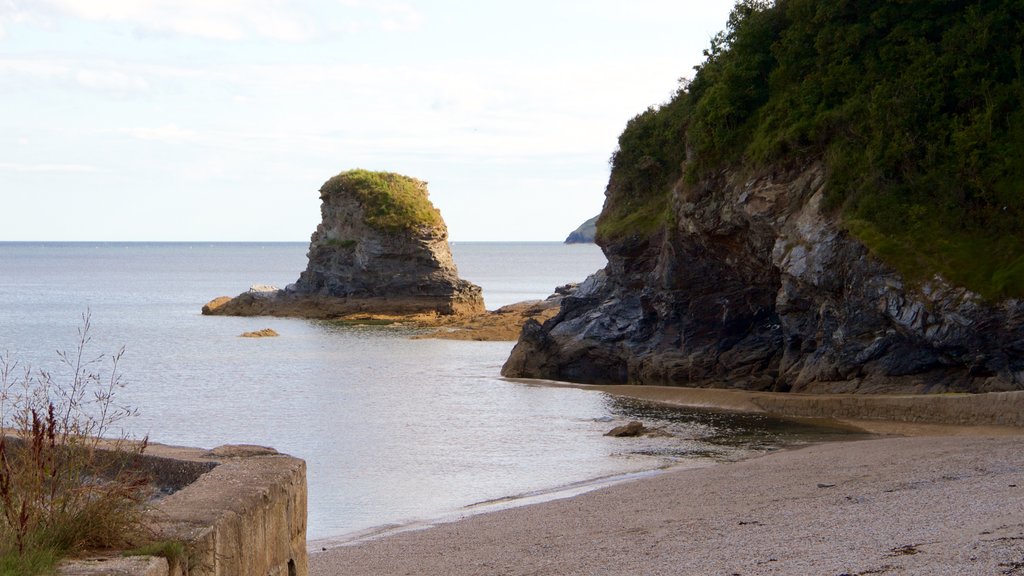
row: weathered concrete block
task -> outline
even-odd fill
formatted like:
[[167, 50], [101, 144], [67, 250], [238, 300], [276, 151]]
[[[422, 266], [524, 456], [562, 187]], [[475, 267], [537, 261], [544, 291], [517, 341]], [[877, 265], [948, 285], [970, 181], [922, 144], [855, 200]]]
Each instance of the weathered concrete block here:
[[[306, 546], [307, 495], [305, 462], [262, 446], [225, 446], [210, 450], [153, 445], [147, 452], [151, 470], [158, 476], [164, 472], [180, 475], [181, 469], [198, 470], [192, 482], [160, 500], [146, 515], [158, 539], [184, 542], [186, 550], [185, 558], [170, 565], [164, 559], [142, 558], [123, 559], [124, 568], [110, 560], [90, 560], [64, 564], [60, 572], [62, 576], [233, 576], [241, 575], [305, 576], [309, 573]], [[162, 572], [154, 570], [151, 566], [162, 565]]]

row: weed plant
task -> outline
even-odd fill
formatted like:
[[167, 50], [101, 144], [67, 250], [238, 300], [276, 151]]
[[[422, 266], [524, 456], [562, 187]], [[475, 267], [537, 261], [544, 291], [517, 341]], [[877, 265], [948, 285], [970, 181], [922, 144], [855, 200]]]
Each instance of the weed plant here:
[[0, 359], [0, 416], [4, 428], [0, 440], [0, 576], [21, 576], [50, 573], [62, 557], [84, 550], [130, 546], [143, 535], [142, 514], [150, 492], [148, 480], [132, 470], [132, 465], [145, 449], [147, 441], [131, 442], [118, 426], [136, 411], [119, 403], [118, 390], [124, 385], [117, 367], [124, 352], [123, 348], [111, 356], [90, 356], [90, 315], [84, 314], [75, 351], [58, 353], [63, 376], [25, 366], [5, 353]]

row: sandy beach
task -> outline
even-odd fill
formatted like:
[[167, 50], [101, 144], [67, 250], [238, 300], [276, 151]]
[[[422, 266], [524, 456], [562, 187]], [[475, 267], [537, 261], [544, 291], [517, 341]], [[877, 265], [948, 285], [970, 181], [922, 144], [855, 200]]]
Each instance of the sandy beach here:
[[467, 517], [454, 522], [315, 552], [310, 557], [310, 575], [601, 575], [605, 574], [840, 575], [896, 574], [1003, 575], [1024, 574], [1024, 429], [1014, 428], [857, 421], [858, 426], [883, 434], [874, 439], [831, 443], [775, 452], [745, 461], [697, 469], [676, 470], [563, 499]]
[[[991, 425], [1018, 408], [1021, 393], [994, 397], [862, 397], [852, 415], [893, 408], [906, 421], [841, 418], [834, 420], [879, 435], [873, 439], [831, 443], [775, 452], [748, 460], [693, 469], [679, 469], [571, 497], [471, 516], [455, 522], [312, 552], [309, 571], [312, 576], [427, 574], [473, 575], [656, 574], [789, 575], [848, 575], [889, 574], [1024, 575], [1024, 427]], [[765, 412], [765, 403], [802, 401], [757, 393], [649, 386], [580, 386], [656, 403], [709, 407], [739, 411]], [[849, 403], [845, 396], [830, 400], [814, 397], [815, 409], [828, 413]], [[952, 425], [920, 420], [947, 418], [985, 425]]]
[[1020, 437], [924, 436], [835, 443], [773, 453], [756, 459], [702, 469], [677, 471], [619, 485], [571, 498], [465, 518], [457, 522], [312, 554], [311, 575], [431, 574], [472, 575], [650, 574], [795, 575], [939, 574], [960, 575], [1024, 574], [1024, 455]]

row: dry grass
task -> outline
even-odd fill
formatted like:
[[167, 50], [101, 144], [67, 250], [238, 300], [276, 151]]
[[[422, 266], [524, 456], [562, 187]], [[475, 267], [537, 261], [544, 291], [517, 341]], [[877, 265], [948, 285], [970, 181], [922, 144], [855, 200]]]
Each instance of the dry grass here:
[[[118, 403], [117, 392], [123, 385], [117, 367], [124, 349], [111, 356], [88, 357], [90, 317], [85, 313], [74, 353], [58, 352], [64, 378], [20, 364], [6, 355], [0, 358], [0, 418], [5, 432], [0, 437], [0, 576], [43, 574], [52, 570], [60, 558], [87, 549], [115, 548], [134, 544], [145, 533], [140, 519], [150, 490], [148, 479], [133, 471], [133, 464], [146, 448], [146, 441], [132, 442], [122, 434], [113, 439], [117, 424], [135, 411]], [[103, 372], [101, 365], [109, 362], [109, 372]]]

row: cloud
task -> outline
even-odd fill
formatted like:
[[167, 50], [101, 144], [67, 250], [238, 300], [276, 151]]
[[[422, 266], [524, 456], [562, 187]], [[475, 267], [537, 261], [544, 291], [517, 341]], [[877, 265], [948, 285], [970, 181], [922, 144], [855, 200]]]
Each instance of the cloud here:
[[39, 0], [53, 10], [82, 20], [120, 22], [135, 26], [140, 32], [167, 33], [221, 40], [238, 40], [255, 37], [286, 41], [303, 41], [313, 36], [314, 26], [299, 15], [282, 7], [284, 3], [276, 0], [82, 0]]
[[31, 15], [28, 11], [21, 9], [16, 5], [14, 0], [0, 0], [0, 41], [4, 40], [7, 36], [7, 32], [9, 24], [20, 24], [28, 21], [32, 19]]
[[145, 92], [149, 90], [149, 85], [145, 78], [131, 75], [115, 70], [101, 70], [82, 68], [76, 72], [75, 79], [78, 84], [89, 89], [119, 93], [140, 92]]
[[[368, 30], [390, 32], [408, 32], [418, 30], [422, 27], [424, 20], [423, 14], [412, 4], [404, 2], [389, 2], [358, 0], [339, 0], [338, 4], [349, 9], [346, 29], [353, 32]], [[359, 14], [368, 11], [368, 15]]]
[[98, 168], [93, 166], [80, 164], [31, 164], [9, 163], [0, 163], [0, 172], [41, 173], [98, 173], [102, 171]]
[[334, 2], [298, 3], [281, 0], [38, 0], [22, 3], [17, 0], [0, 0], [0, 41], [4, 38], [10, 23], [32, 22], [50, 28], [63, 17], [93, 22], [104, 22], [127, 25], [140, 37], [173, 35], [206, 39], [233, 41], [252, 39], [267, 39], [291, 42], [301, 42], [340, 32], [407, 32], [420, 29], [424, 21], [423, 13], [411, 3], [390, 1], [340, 0]]
[[380, 28], [385, 31], [392, 32], [406, 32], [420, 29], [423, 22], [423, 17], [421, 13], [410, 5], [402, 3], [395, 4], [384, 4], [376, 7], [380, 12], [382, 19], [380, 23]]
[[146, 77], [146, 71], [119, 63], [102, 61], [86, 62], [60, 59], [16, 58], [0, 58], [0, 86], [9, 91], [37, 87], [54, 87], [64, 90], [68, 88], [83, 88], [89, 91], [102, 93], [119, 98], [130, 95], [144, 94], [151, 90], [150, 82]]
[[70, 77], [71, 68], [67, 63], [56, 60], [43, 60], [14, 58], [6, 59], [0, 58], [0, 80], [11, 78], [16, 80], [63, 81]]
[[200, 140], [199, 134], [191, 130], [183, 129], [172, 123], [157, 127], [141, 127], [125, 128], [117, 130], [117, 132], [139, 139], [143, 140], [177, 144], [180, 143], [194, 143]]

